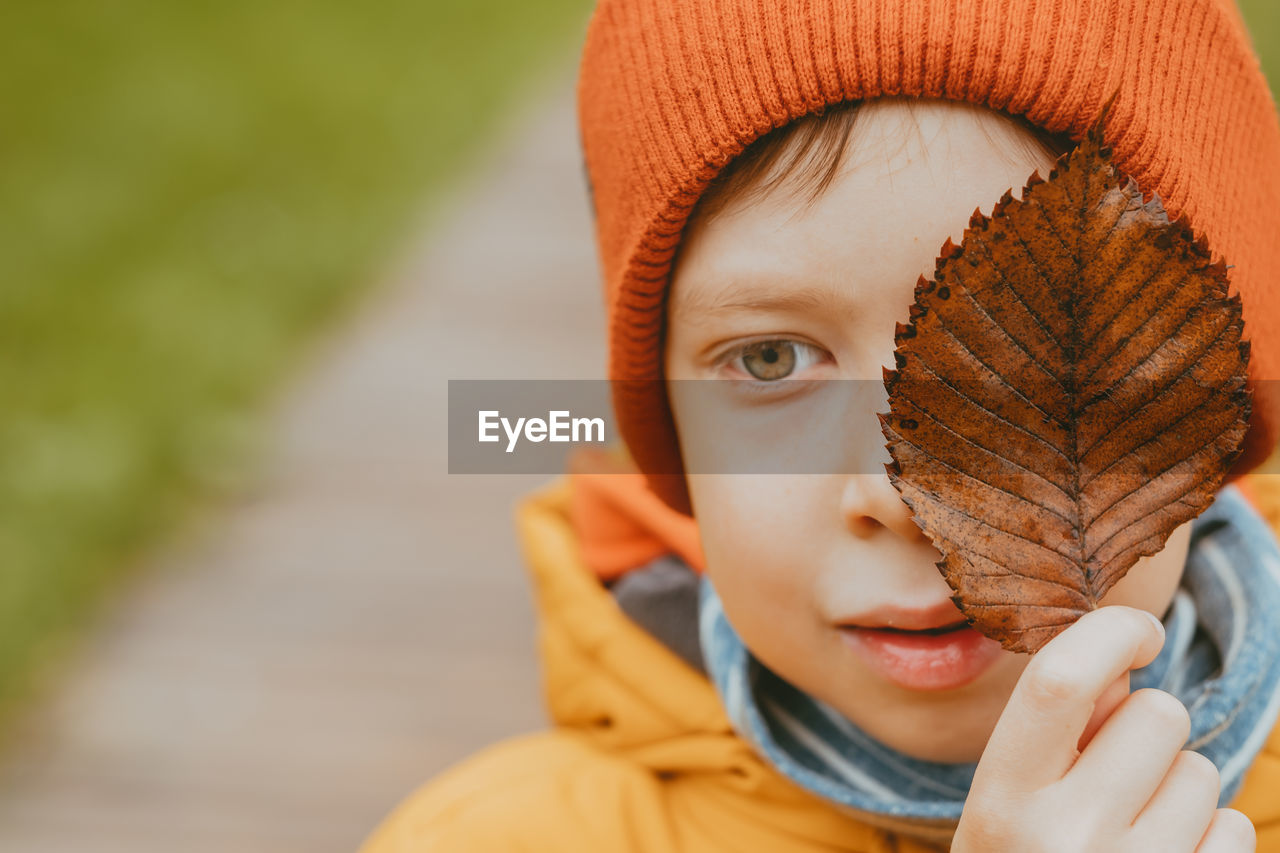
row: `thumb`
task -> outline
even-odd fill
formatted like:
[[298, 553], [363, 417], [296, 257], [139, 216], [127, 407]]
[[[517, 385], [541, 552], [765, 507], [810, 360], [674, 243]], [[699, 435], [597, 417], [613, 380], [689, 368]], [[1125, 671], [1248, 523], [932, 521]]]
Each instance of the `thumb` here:
[[1106, 720], [1130, 693], [1130, 671], [1125, 671], [1103, 691], [1095, 703], [1093, 711], [1077, 744], [1077, 749], [1082, 752]]

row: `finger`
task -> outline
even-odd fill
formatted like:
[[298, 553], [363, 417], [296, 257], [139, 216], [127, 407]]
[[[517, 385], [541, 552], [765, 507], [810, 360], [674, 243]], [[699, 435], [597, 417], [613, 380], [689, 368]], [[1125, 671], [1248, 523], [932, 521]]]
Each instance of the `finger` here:
[[1190, 843], [1206, 835], [1217, 810], [1220, 782], [1218, 770], [1209, 759], [1193, 751], [1185, 750], [1177, 754], [1163, 779], [1132, 824], [1137, 837], [1150, 849], [1168, 850], [1191, 847]]
[[[1210, 761], [1195, 753], [1180, 753], [1190, 731], [1190, 717], [1182, 703], [1169, 693], [1155, 689], [1142, 689], [1127, 697], [1101, 728], [1064, 777], [1066, 786], [1107, 803], [1109, 812], [1123, 818], [1127, 826], [1165, 783], [1173, 783], [1172, 791], [1186, 799], [1185, 783], [1202, 781], [1195, 774], [1211, 773], [1214, 788], [1212, 805], [1216, 807], [1217, 791], [1217, 772]], [[1212, 809], [1205, 813], [1201, 830], [1208, 825]], [[1180, 770], [1183, 776], [1174, 776], [1174, 770]], [[1177, 759], [1182, 759], [1181, 765], [1174, 766]]]
[[1082, 752], [1087, 746], [1102, 725], [1128, 696], [1130, 691], [1130, 671], [1126, 671], [1107, 687], [1094, 705], [1093, 711], [1077, 744], [1077, 750]]
[[1145, 665], [1154, 659], [1165, 639], [1162, 625], [1147, 612], [1115, 604], [1085, 614], [1044, 646], [1027, 665], [993, 731], [975, 775], [975, 783], [1007, 785], [1018, 791], [1038, 788], [1061, 779], [1077, 757], [1076, 746], [1095, 705], [1107, 687], [1129, 669]]
[[1237, 810], [1224, 808], [1216, 811], [1208, 829], [1194, 853], [1253, 853], [1257, 846], [1256, 830], [1249, 818]]

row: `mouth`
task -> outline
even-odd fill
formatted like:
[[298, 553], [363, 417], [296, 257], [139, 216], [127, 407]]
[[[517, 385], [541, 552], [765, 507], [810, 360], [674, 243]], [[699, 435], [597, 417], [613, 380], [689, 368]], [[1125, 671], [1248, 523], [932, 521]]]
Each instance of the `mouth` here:
[[969, 627], [967, 622], [961, 620], [953, 623], [936, 627], [919, 629], [909, 629], [886, 626], [841, 625], [840, 628], [848, 630], [856, 629], [875, 630], [895, 634], [936, 636], [951, 633]]
[[962, 620], [942, 625], [912, 629], [880, 626], [842, 625], [838, 627], [845, 644], [870, 671], [898, 687], [913, 691], [940, 691], [957, 689], [975, 680], [991, 667], [1001, 655], [1001, 644], [986, 637]]

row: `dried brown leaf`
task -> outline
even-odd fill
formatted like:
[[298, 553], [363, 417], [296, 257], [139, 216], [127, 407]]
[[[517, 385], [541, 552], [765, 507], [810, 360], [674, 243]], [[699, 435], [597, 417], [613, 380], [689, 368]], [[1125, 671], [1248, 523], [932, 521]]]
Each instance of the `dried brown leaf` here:
[[1033, 173], [1018, 200], [1007, 191], [987, 218], [976, 209], [958, 247], [947, 239], [931, 279], [919, 278], [908, 324], [896, 327], [896, 369], [884, 372], [891, 412], [879, 417], [891, 456], [889, 477], [943, 557], [938, 564], [968, 622], [1010, 650], [1033, 652], [1098, 602], [1140, 557], [1159, 552], [1174, 529], [1206, 509], [1242, 444], [1251, 407], [1244, 379], [1248, 356], [1238, 295], [1228, 296], [1227, 268], [1181, 218], [1170, 223], [1157, 196], [1146, 202], [1134, 180], [1119, 175], [1101, 138], [1104, 113], [1084, 141], [1060, 159], [1047, 180]]

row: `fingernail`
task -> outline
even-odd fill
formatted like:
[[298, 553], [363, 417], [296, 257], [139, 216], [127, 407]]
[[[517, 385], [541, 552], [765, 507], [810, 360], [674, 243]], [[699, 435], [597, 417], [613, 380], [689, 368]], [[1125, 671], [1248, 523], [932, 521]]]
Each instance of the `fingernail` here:
[[1160, 619], [1149, 611], [1142, 611], [1157, 627], [1163, 636], [1165, 632], [1165, 627]]

